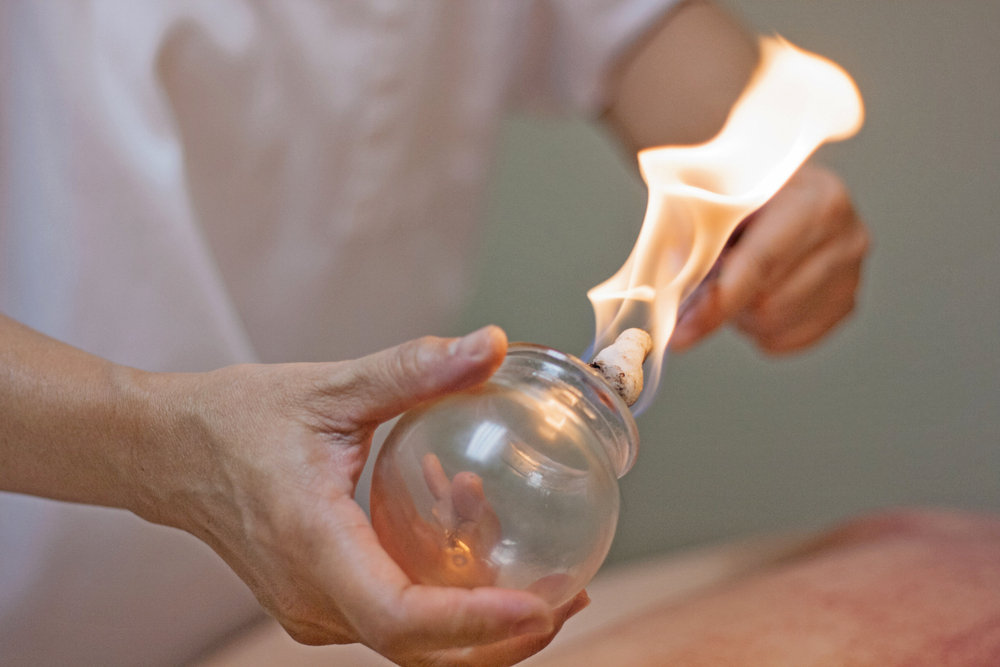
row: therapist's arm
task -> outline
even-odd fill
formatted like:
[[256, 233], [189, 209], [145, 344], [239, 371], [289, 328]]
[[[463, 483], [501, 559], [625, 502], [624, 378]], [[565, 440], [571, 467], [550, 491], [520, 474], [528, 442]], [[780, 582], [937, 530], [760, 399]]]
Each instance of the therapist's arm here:
[[61, 343], [0, 315], [0, 489], [61, 500], [123, 508], [151, 521], [186, 530], [209, 544], [252, 589], [263, 606], [299, 641], [312, 644], [362, 642], [399, 663], [432, 662], [458, 656], [483, 663], [511, 664], [545, 647], [566, 617], [586, 603], [585, 594], [557, 611], [530, 593], [492, 588], [464, 589], [413, 585], [380, 546], [367, 518], [352, 497], [377, 425], [421, 401], [481, 383], [498, 367], [506, 351], [506, 337], [494, 326], [460, 339], [423, 338], [355, 361], [319, 364], [247, 365], [191, 374], [150, 373], [117, 365]]
[[[740, 238], [723, 260], [717, 277], [701, 289], [673, 336], [672, 349], [689, 348], [726, 322], [734, 325], [766, 352], [778, 354], [796, 351], [815, 343], [846, 319], [854, 308], [869, 241], [868, 231], [856, 212], [844, 183], [831, 170], [807, 163], [773, 199], [748, 220]], [[758, 62], [757, 40], [728, 14], [709, 2], [693, 0], [678, 5], [622, 58], [616, 70], [611, 100], [603, 119], [631, 151], [654, 146], [702, 143], [718, 132]]]

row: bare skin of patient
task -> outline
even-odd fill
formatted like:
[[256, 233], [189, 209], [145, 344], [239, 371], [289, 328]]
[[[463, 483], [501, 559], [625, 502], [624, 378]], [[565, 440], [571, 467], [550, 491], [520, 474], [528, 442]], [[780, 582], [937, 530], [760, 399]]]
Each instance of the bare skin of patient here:
[[540, 656], [539, 665], [643, 665], [892, 666], [1000, 665], [1000, 518], [934, 511], [898, 511], [853, 521], [815, 540], [791, 556], [736, 581], [726, 582], [693, 598], [652, 609], [637, 618], [591, 635], [585, 640]]

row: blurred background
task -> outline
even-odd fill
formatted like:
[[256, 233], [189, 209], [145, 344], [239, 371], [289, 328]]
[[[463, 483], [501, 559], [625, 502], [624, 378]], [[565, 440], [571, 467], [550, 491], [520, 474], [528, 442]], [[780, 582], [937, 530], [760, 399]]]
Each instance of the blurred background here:
[[[875, 237], [860, 306], [855, 318], [820, 346], [796, 357], [770, 359], [730, 332], [723, 332], [690, 353], [669, 357], [657, 401], [639, 419], [641, 442], [638, 464], [623, 480], [623, 514], [609, 562], [620, 562], [666, 550], [764, 532], [820, 527], [863, 510], [900, 505], [927, 505], [1000, 510], [1000, 73], [1000, 2], [923, 0], [897, 4], [873, 0], [831, 3], [818, 0], [753, 0], [728, 4], [760, 33], [777, 32], [796, 44], [838, 61], [855, 77], [867, 104], [867, 125], [855, 139], [823, 149], [817, 159], [838, 168]], [[618, 269], [634, 242], [647, 200], [632, 155], [624, 154], [598, 127], [554, 118], [512, 118], [506, 129], [474, 293], [457, 333], [492, 321], [505, 327], [512, 340], [533, 341], [582, 355], [593, 335], [593, 316], [585, 292]]]

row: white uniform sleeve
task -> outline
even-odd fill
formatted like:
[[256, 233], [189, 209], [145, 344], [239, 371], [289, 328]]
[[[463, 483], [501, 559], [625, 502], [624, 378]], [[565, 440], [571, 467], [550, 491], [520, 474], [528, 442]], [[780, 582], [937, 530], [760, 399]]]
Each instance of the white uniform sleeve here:
[[565, 111], [595, 115], [601, 112], [608, 102], [608, 81], [616, 61], [631, 45], [681, 0], [536, 0], [524, 17], [525, 30], [521, 61], [512, 83], [512, 101], [515, 106], [534, 110]]

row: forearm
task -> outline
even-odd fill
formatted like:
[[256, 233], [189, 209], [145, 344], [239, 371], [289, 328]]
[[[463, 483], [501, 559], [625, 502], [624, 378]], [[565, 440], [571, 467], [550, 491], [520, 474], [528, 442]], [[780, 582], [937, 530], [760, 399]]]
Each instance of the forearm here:
[[731, 107], [751, 77], [759, 58], [756, 39], [728, 14], [709, 2], [691, 0], [681, 3], [619, 60], [612, 88], [612, 101], [603, 118], [628, 146], [635, 150], [652, 146], [700, 143], [709, 139], [721, 129]]
[[0, 314], [0, 489], [62, 500], [121, 507], [133, 507], [137, 491], [133, 472], [139, 444], [145, 436], [143, 425], [148, 416], [134, 384], [138, 371], [117, 365], [45, 336]]

